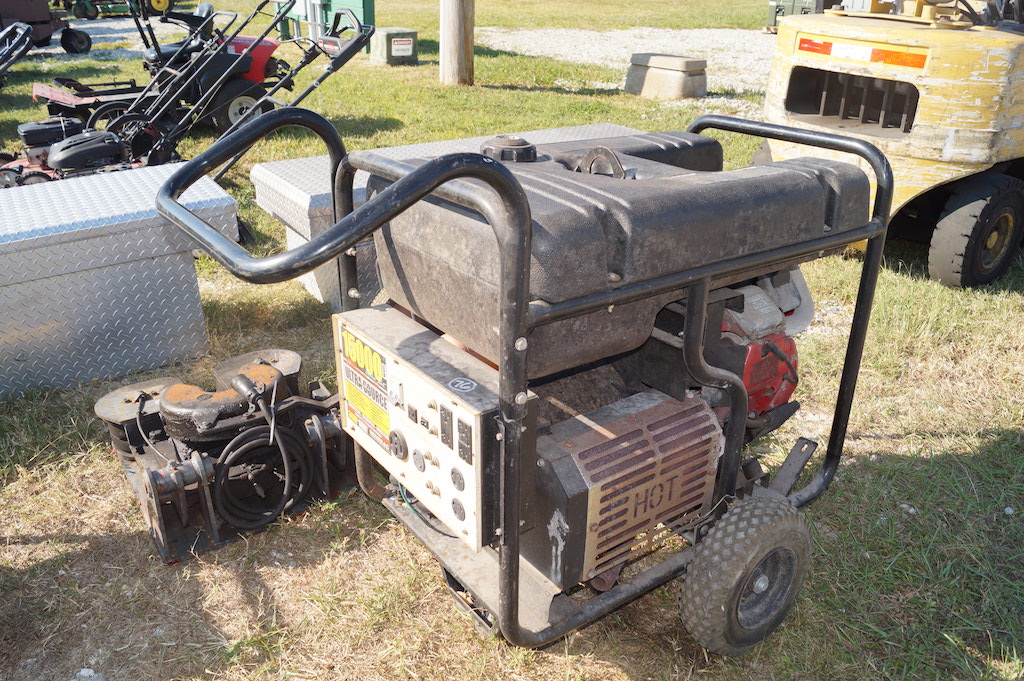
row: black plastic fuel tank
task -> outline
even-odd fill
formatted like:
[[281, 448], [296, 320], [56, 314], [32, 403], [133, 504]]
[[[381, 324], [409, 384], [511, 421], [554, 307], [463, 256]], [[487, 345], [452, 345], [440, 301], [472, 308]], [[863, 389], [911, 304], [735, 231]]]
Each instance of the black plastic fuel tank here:
[[[865, 174], [853, 165], [817, 159], [803, 159], [722, 171], [722, 148], [713, 139], [680, 131], [537, 146], [534, 152], [509, 154], [527, 160], [505, 162], [525, 189], [533, 215], [530, 298], [556, 303], [759, 252], [764, 252], [866, 224], [869, 187]], [[382, 283], [391, 298], [492, 361], [498, 356], [498, 250], [492, 231], [479, 214], [435, 197], [417, 204], [375, 235]], [[680, 294], [672, 293], [536, 328], [530, 337], [530, 377], [544, 376], [634, 349], [649, 337], [657, 311]], [[390, 182], [374, 176], [367, 187], [371, 195]], [[487, 149], [499, 158], [507, 154]]]

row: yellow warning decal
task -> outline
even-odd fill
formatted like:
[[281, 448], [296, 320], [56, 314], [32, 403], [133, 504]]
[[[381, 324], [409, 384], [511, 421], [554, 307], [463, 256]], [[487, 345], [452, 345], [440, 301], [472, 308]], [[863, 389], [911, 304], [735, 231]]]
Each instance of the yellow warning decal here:
[[342, 333], [344, 395], [346, 403], [346, 414], [349, 421], [386, 449], [390, 446], [390, 422], [387, 404], [387, 360], [383, 355], [346, 328]]

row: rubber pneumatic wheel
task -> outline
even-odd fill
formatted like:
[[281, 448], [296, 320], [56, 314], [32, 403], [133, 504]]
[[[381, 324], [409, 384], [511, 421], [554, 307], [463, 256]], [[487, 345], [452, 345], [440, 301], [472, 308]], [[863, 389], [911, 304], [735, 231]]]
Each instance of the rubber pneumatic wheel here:
[[1007, 272], [1019, 251], [1024, 233], [1024, 182], [1007, 175], [991, 172], [987, 172], [957, 183], [947, 201], [932, 236], [929, 252], [929, 274], [933, 278], [950, 287], [970, 287], [991, 283]]
[[95, 109], [90, 115], [86, 123], [86, 127], [97, 130], [105, 130], [127, 112], [130, 102], [123, 102], [115, 101], [105, 103]]
[[175, 5], [175, 0], [147, 0], [146, 5], [150, 14], [159, 14], [166, 11], [173, 10]]
[[68, 28], [61, 32], [60, 42], [63, 49], [70, 54], [86, 54], [91, 50], [92, 44], [92, 39], [86, 32]]
[[[226, 81], [211, 103], [212, 110], [211, 121], [216, 130], [222, 134], [250, 110], [263, 95], [264, 91], [260, 85], [241, 78]], [[262, 104], [260, 113], [265, 113], [271, 110], [272, 106], [269, 102]], [[251, 120], [259, 113], [250, 116], [245, 120]]]
[[99, 17], [99, 11], [97, 6], [91, 2], [78, 1], [73, 3], [71, 13], [77, 18], [81, 19], [94, 20]]
[[45, 173], [37, 171], [33, 171], [24, 174], [19, 178], [17, 184], [21, 186], [36, 184], [52, 181], [54, 178]]
[[771, 497], [752, 497], [734, 503], [696, 548], [696, 556], [679, 586], [678, 605], [683, 624], [692, 637], [706, 649], [724, 655], [739, 655], [754, 647], [772, 633], [784, 619], [795, 602], [806, 576], [811, 552], [811, 540], [808, 522], [800, 512], [785, 500]]

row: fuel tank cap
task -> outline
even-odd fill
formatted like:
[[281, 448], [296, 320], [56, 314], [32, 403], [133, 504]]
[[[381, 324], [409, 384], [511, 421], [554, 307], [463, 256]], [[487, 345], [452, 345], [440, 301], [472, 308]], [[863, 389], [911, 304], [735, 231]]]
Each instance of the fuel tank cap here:
[[517, 135], [499, 135], [483, 143], [480, 150], [482, 154], [492, 159], [504, 162], [531, 162], [536, 160], [537, 156], [536, 146], [530, 143], [525, 139]]

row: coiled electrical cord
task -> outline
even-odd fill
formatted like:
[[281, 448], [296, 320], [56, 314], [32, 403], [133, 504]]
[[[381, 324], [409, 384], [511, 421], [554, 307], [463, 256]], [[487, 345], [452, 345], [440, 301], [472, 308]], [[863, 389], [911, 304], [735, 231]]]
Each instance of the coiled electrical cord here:
[[[248, 530], [262, 528], [275, 520], [279, 515], [305, 499], [312, 487], [313, 473], [308, 446], [290, 429], [277, 426], [263, 425], [245, 430], [230, 441], [223, 451], [216, 465], [216, 473], [213, 488], [213, 501], [215, 509], [224, 521], [235, 528]], [[231, 477], [231, 468], [246, 465], [259, 467], [258, 473], [269, 472], [272, 482], [281, 484], [279, 497], [273, 507], [253, 503], [250, 495], [239, 495], [239, 477]], [[262, 500], [266, 491], [249, 471], [252, 492]]]

